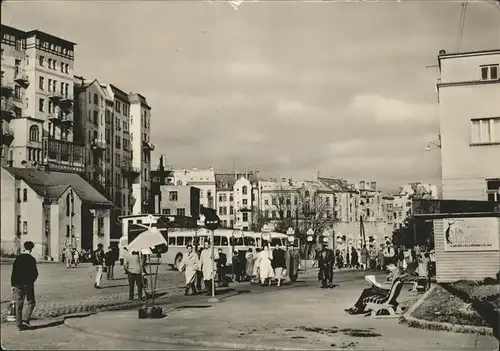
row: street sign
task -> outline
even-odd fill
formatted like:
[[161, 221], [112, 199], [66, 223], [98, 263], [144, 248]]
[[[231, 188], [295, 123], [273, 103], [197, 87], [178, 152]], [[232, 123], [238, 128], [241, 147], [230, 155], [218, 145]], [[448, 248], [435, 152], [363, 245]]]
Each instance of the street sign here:
[[287, 231], [287, 235], [293, 235], [295, 232], [293, 228], [289, 227]]
[[310, 236], [314, 235], [314, 232], [311, 228], [305, 233]]
[[261, 239], [266, 241], [270, 241], [271, 237], [270, 233], [264, 232], [266, 233], [262, 233], [261, 238]]
[[289, 235], [288, 237], [288, 241], [291, 243], [293, 243], [295, 239], [293, 235]]
[[323, 238], [323, 242], [326, 243], [328, 242], [329, 238], [325, 236]]
[[210, 230], [215, 230], [219, 228], [220, 222], [220, 221], [218, 217], [214, 218], [206, 218], [205, 221], [205, 227]]
[[308, 236], [307, 239], [308, 242], [312, 242], [313, 241], [313, 237], [312, 236]]

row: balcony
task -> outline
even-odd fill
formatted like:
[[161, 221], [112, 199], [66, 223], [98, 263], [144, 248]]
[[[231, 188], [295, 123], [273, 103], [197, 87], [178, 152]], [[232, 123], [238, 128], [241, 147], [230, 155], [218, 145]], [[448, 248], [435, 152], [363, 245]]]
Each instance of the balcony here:
[[104, 141], [98, 139], [94, 139], [92, 143], [91, 144], [91, 149], [96, 152], [100, 152], [105, 151], [106, 147], [106, 145]]
[[1, 100], [1, 120], [5, 120], [8, 122], [16, 116], [16, 114], [13, 107], [12, 101], [10, 98], [2, 97]]
[[14, 134], [12, 130], [8, 129], [6, 130], [2, 130], [2, 145], [10, 146], [12, 142], [14, 139]]
[[50, 112], [48, 118], [51, 123], [56, 124], [61, 123], [63, 119], [62, 113], [58, 111], [59, 112]]
[[1, 90], [1, 96], [4, 97], [11, 97], [13, 93], [14, 89], [14, 87], [10, 84], [6, 84], [6, 83], [2, 81], [1, 84], [0, 88]]
[[69, 113], [64, 113], [66, 114], [62, 114], [61, 123], [62, 123], [69, 126], [73, 124], [73, 114]]
[[22, 69], [18, 67], [16, 67], [15, 72], [14, 81], [18, 84], [24, 89], [25, 89], [30, 85], [28, 77], [25, 73], [24, 69]]
[[138, 167], [131, 166], [129, 165], [122, 165], [121, 170], [123, 174], [129, 177], [136, 177], [140, 175], [141, 173], [141, 169]]
[[43, 141], [43, 146], [44, 162], [48, 167], [50, 169], [59, 171], [80, 173], [85, 171], [85, 164], [84, 160], [85, 150], [85, 146], [77, 144], [72, 142], [45, 137]]
[[61, 98], [59, 101], [59, 107], [66, 110], [67, 109], [72, 109], [73, 105], [73, 100], [71, 97], [67, 96], [61, 96]]
[[149, 142], [145, 141], [143, 141], [143, 150], [151, 152], [152, 151], [154, 151], [155, 147], [155, 145]]
[[59, 104], [59, 102], [64, 98], [61, 93], [55, 92], [53, 91], [48, 93], [49, 100], [53, 102], [55, 104]]

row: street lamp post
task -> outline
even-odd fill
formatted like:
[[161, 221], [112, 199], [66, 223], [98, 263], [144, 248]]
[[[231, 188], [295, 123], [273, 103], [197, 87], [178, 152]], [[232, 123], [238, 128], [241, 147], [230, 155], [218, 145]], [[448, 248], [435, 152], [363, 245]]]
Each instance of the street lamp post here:
[[70, 246], [73, 246], [73, 225], [74, 207], [74, 194], [72, 189], [71, 188], [69, 193], [70, 201], [70, 223], [69, 240]]

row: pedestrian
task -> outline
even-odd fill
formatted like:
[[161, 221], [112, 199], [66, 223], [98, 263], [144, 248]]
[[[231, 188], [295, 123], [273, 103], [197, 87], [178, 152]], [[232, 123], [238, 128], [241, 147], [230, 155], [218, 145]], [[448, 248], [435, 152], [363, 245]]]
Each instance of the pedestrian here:
[[389, 264], [393, 264], [396, 265], [397, 263], [398, 262], [394, 262], [395, 256], [396, 256], [395, 251], [390, 242], [387, 242], [384, 251], [384, 266], [386, 266], [386, 268]]
[[186, 249], [188, 249], [186, 253], [183, 257], [179, 266], [179, 270], [181, 273], [184, 272], [186, 286], [185, 287], [185, 291], [184, 296], [188, 296], [190, 288], [194, 296], [197, 292], [195, 284], [196, 277], [196, 273], [199, 269], [199, 259], [197, 253], [193, 251], [192, 245], [187, 245]]
[[217, 263], [217, 267], [218, 285], [221, 286], [227, 286], [226, 276], [226, 272], [225, 272], [227, 264], [227, 257], [226, 255], [221, 248], [219, 248], [218, 253], [219, 259], [218, 257]]
[[73, 253], [73, 257], [74, 267], [76, 268], [80, 262], [80, 255], [78, 249], [75, 248], [74, 252]]
[[351, 266], [351, 258], [349, 249], [348, 248], [346, 252], [345, 250], [345, 254], [344, 256], [345, 258], [346, 268], [350, 268]]
[[241, 264], [240, 257], [237, 251], [233, 251], [232, 258], [232, 270], [233, 272], [232, 277], [233, 281], [240, 282], [241, 278]]
[[297, 280], [300, 262], [300, 255], [299, 251], [295, 246], [291, 245], [287, 248], [286, 255], [286, 269], [291, 282], [295, 282]]
[[376, 270], [377, 268], [377, 262], [378, 252], [374, 244], [370, 245], [369, 256], [369, 269], [372, 270]]
[[106, 268], [107, 280], [112, 280], [115, 278], [114, 277], [115, 255], [111, 247], [108, 247], [108, 251], [105, 254], [105, 264]]
[[252, 276], [253, 276], [254, 264], [254, 257], [252, 248], [249, 248], [245, 255], [246, 261], [245, 277], [246, 279], [244, 280], [251, 280]]
[[318, 278], [321, 282], [321, 288], [333, 287], [333, 268], [335, 260], [334, 254], [332, 250], [327, 247], [327, 244], [323, 244], [323, 248], [319, 254], [319, 271]]
[[130, 252], [126, 251], [124, 257], [124, 270], [127, 275], [128, 279], [129, 289], [129, 300], [134, 300], [134, 294], [135, 286], [137, 286], [138, 298], [142, 301], [143, 287], [142, 266], [140, 257], [138, 251]]
[[[200, 269], [196, 271], [195, 284], [197, 291], [201, 291], [202, 289], [203, 273], [202, 275], [201, 269]], [[203, 251], [203, 247], [199, 247], [196, 252], [197, 256], [198, 256], [198, 260], [200, 260], [202, 251]]]
[[272, 261], [272, 265], [274, 269], [274, 273], [275, 277], [277, 280], [277, 286], [280, 287], [282, 279], [284, 279], [284, 274], [286, 270], [286, 258], [285, 251], [278, 245], [276, 245], [272, 255], [273, 257]]
[[[20, 254], [15, 260], [12, 267], [11, 280], [11, 284], [13, 292], [15, 298], [16, 308], [15, 310], [17, 327], [19, 331], [25, 330], [31, 327], [30, 322], [31, 316], [36, 305], [35, 300], [34, 284], [38, 277], [38, 273], [36, 260], [31, 254], [35, 244], [29, 240], [23, 243], [24, 249], [24, 253]], [[25, 318], [23, 320], [23, 314], [24, 300], [26, 299], [28, 303], [28, 310]]]
[[65, 249], [64, 255], [65, 257], [66, 268], [71, 268], [73, 256], [71, 246], [67, 246]]
[[366, 270], [368, 265], [368, 262], [369, 252], [366, 247], [366, 244], [364, 244], [361, 250], [361, 255], [360, 253], [361, 261], [361, 265], [363, 270]]
[[262, 250], [259, 254], [259, 276], [261, 285], [265, 285], [267, 280], [269, 286], [271, 286], [274, 276], [274, 272], [272, 266], [272, 253], [268, 246], [264, 246]]
[[356, 269], [359, 268], [359, 258], [357, 250], [353, 247], [351, 249], [351, 263], [352, 267]]
[[212, 248], [209, 242], [205, 240], [204, 244], [204, 248], [200, 256], [200, 268], [202, 272], [206, 291], [208, 296], [212, 294], [212, 287], [215, 294], [215, 286], [212, 286], [212, 282], [216, 271], [216, 266], [215, 262], [218, 258], [218, 252], [215, 252], [215, 258], [212, 252]]
[[93, 252], [92, 256], [92, 260], [93, 266], [94, 266], [96, 271], [94, 287], [97, 289], [101, 289], [101, 282], [103, 270], [104, 261], [104, 257], [103, 244], [99, 243], [97, 246], [97, 249]]
[[256, 253], [254, 257], [253, 267], [252, 278], [251, 283], [258, 283], [260, 278], [259, 279], [260, 273], [259, 274], [260, 262], [260, 254], [261, 250], [260, 248], [256, 248]]

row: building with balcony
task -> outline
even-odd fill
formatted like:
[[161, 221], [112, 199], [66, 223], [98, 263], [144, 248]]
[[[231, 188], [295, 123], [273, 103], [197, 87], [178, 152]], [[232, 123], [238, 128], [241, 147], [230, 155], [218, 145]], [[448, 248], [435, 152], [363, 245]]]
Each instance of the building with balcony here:
[[29, 240], [35, 243], [33, 254], [37, 260], [48, 260], [59, 261], [63, 250], [66, 246], [70, 245], [79, 249], [95, 249], [100, 242], [107, 248], [110, 243], [110, 208], [114, 205], [103, 196], [79, 175], [59, 172], [50, 172], [26, 168], [1, 168], [1, 202], [2, 206], [1, 239], [2, 250], [8, 253], [19, 253], [24, 242]]
[[139, 171], [130, 173], [130, 177], [132, 190], [132, 195], [135, 200], [132, 210], [132, 214], [139, 214], [147, 212], [150, 208], [151, 170], [151, 154], [155, 147], [150, 138], [151, 134], [151, 108], [148, 104], [146, 99], [143, 95], [131, 92], [128, 96], [128, 100], [130, 104], [130, 117], [129, 119], [130, 137], [129, 141], [123, 140], [124, 146], [126, 141], [131, 149], [131, 162], [132, 170]]
[[[500, 95], [500, 49], [482, 51], [451, 53], [441, 50], [438, 56], [438, 65], [440, 73], [437, 85], [441, 142], [440, 146], [442, 165], [442, 196], [444, 200], [476, 200], [500, 202], [500, 104], [498, 103]], [[434, 235], [436, 254], [438, 282], [447, 282], [461, 279], [476, 280], [494, 276], [499, 270], [498, 259], [499, 249], [500, 219], [483, 218], [479, 219], [462, 218], [455, 222], [466, 222], [461, 228], [474, 228], [474, 234], [460, 248], [450, 247], [449, 242], [445, 241], [445, 231], [450, 230], [454, 222], [444, 219], [434, 220]], [[488, 245], [489, 249], [477, 249]], [[472, 239], [474, 245], [469, 244]]]
[[221, 221], [221, 226], [225, 228], [232, 228], [242, 230], [251, 230], [255, 220], [259, 207], [258, 194], [258, 172], [254, 171], [248, 171], [243, 173], [239, 172], [220, 172], [215, 173], [216, 189], [216, 206], [218, 215]]
[[[4, 162], [16, 166], [31, 167], [41, 164], [50, 169], [68, 172], [82, 172], [84, 168], [84, 146], [73, 141], [73, 71], [75, 43], [60, 38], [38, 30], [25, 31], [2, 25], [2, 120], [10, 122], [14, 119], [32, 119], [21, 123], [13, 123], [10, 127], [14, 137], [12, 147], [16, 150], [4, 150], [3, 155]], [[41, 143], [28, 145], [16, 140], [16, 134], [30, 135], [26, 127], [34, 121], [42, 121], [40, 135]]]

